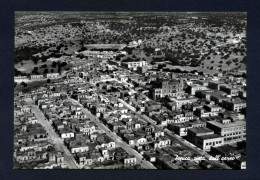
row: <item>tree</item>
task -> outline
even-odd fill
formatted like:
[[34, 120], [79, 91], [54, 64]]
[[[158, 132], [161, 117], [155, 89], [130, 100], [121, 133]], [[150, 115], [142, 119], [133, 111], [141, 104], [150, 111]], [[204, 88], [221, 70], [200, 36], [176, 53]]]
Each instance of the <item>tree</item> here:
[[52, 68], [56, 68], [57, 66], [57, 62], [55, 61], [54, 60], [51, 66]]
[[161, 68], [166, 67], [166, 64], [159, 64], [158, 67], [158, 69], [163, 69]]
[[25, 82], [21, 82], [21, 85], [23, 85], [23, 87], [27, 87], [27, 84]]
[[120, 56], [116, 56], [116, 58], [115, 59], [119, 61], [120, 61], [121, 57]]
[[63, 67], [64, 67], [68, 64], [65, 62], [64, 62], [60, 65]]
[[44, 69], [44, 74], [46, 74], [50, 71], [47, 69], [48, 68]]
[[47, 68], [47, 64], [44, 64], [39, 67], [41, 68]]

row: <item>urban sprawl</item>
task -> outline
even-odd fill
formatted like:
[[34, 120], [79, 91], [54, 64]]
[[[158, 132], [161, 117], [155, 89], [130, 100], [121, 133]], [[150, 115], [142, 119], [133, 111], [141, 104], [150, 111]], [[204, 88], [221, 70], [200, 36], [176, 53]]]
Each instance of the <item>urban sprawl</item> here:
[[[56, 13], [16, 12], [15, 61], [14, 128], [14, 169], [21, 169], [246, 169], [246, 72], [245, 67], [246, 55], [245, 18], [243, 13], [193, 13], [85, 13], [60, 15]], [[67, 17], [66, 22], [57, 21]], [[119, 27], [131, 25], [128, 29]]]

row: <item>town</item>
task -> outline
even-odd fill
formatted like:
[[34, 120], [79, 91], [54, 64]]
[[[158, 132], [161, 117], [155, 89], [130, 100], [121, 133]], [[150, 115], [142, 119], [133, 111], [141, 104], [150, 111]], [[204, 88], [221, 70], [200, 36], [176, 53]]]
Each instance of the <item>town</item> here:
[[[245, 17], [243, 13], [161, 13], [86, 13], [58, 15], [52, 16], [47, 12], [32, 14], [23, 12], [16, 14], [16, 28], [14, 112], [14, 169], [246, 169], [246, 46]], [[71, 17], [71, 22], [64, 20], [60, 26], [58, 19], [66, 18]], [[37, 19], [30, 24], [26, 22], [33, 18]], [[113, 19], [119, 19], [118, 23]]]

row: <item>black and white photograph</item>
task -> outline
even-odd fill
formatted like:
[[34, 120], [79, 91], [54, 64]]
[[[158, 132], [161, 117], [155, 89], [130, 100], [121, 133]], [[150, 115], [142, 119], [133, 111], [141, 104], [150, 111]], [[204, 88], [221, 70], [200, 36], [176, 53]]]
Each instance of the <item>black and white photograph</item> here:
[[13, 169], [78, 169], [87, 171], [101, 169], [128, 170], [246, 170], [247, 78], [247, 12], [180, 12], [168, 11], [140, 12], [72, 11], [14, 11], [14, 66], [13, 153]]

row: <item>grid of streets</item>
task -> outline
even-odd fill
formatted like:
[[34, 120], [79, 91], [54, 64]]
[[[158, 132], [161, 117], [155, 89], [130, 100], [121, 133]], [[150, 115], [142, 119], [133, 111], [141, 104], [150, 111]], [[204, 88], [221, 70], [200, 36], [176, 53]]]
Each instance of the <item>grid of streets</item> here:
[[[55, 55], [68, 47], [57, 44], [57, 51], [51, 50], [54, 54], [50, 55], [33, 56], [32, 60], [37, 68], [32, 68], [28, 61], [20, 62], [15, 65], [14, 128], [14, 169], [21, 169], [191, 169], [246, 169], [246, 72], [242, 65], [238, 66], [237, 59], [229, 64], [231, 68], [226, 67], [220, 70], [217, 65], [212, 68], [188, 69], [183, 70], [179, 67], [197, 67], [198, 61], [191, 60], [191, 64], [176, 64], [175, 58], [167, 58], [167, 52], [163, 50], [166, 46], [159, 41], [154, 49], [148, 37], [141, 39], [135, 39], [127, 43], [118, 42], [108, 43], [101, 42], [81, 44], [82, 48], [78, 50], [72, 48], [62, 55]], [[215, 31], [219, 33], [218, 41], [212, 43], [198, 53], [196, 43], [200, 44], [202, 37], [190, 42], [194, 51], [190, 56], [196, 59], [195, 52], [204, 57], [199, 63], [217, 58], [221, 56], [228, 62], [230, 56], [238, 58], [242, 62], [242, 58], [245, 46], [245, 30], [232, 29], [234, 35], [222, 35], [227, 33], [229, 25], [225, 22], [223, 26]], [[189, 26], [200, 19], [207, 18], [217, 18], [211, 15], [193, 15], [186, 14], [177, 18], [178, 22], [175, 28], [162, 24], [157, 33], [175, 33], [176, 42], [190, 43], [177, 38], [184, 38], [181, 29], [193, 29]], [[21, 34], [21, 29], [25, 27], [18, 27], [16, 46], [23, 46], [17, 53], [16, 58], [22, 58], [27, 50], [25, 44], [33, 43], [32, 39], [40, 38], [35, 35], [35, 31], [41, 36], [42, 32], [32, 30]], [[63, 28], [71, 29], [74, 34], [77, 30], [76, 26], [90, 28], [89, 32], [111, 33], [103, 23], [110, 20], [101, 21], [96, 23], [81, 20], [79, 24], [68, 23]], [[202, 23], [198, 23], [197, 31], [204, 28], [208, 30], [205, 39], [212, 38], [210, 33], [217, 27]], [[52, 25], [47, 28], [54, 28], [57, 33], [61, 30], [59, 25]], [[158, 17], [161, 15], [143, 14], [145, 21], [147, 16]], [[225, 48], [235, 48], [230, 50], [231, 54], [227, 57]], [[241, 18], [239, 14], [233, 14], [229, 17]], [[46, 16], [41, 14], [41, 22], [48, 23], [42, 19]], [[186, 33], [195, 33], [196, 28]], [[137, 19], [128, 21], [138, 21], [138, 16], [132, 16]], [[44, 59], [39, 65], [38, 58]], [[25, 20], [17, 18], [21, 24]], [[107, 37], [100, 36], [97, 41]], [[33, 69], [30, 74], [24, 72]], [[183, 49], [191, 49], [183, 45]], [[144, 59], [152, 56], [152, 60]], [[55, 40], [56, 36], [48, 38]], [[187, 51], [181, 53], [186, 55]]]

